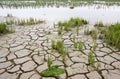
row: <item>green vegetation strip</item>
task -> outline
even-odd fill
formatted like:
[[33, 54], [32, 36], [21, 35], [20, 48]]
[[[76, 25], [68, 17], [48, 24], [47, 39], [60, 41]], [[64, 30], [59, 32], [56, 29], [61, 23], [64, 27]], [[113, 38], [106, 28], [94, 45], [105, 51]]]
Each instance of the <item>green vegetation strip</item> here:
[[104, 37], [107, 44], [111, 46], [111, 45], [117, 48], [120, 48], [120, 23], [115, 23], [117, 24], [110, 25], [104, 32]]
[[1, 34], [9, 32], [5, 23], [0, 23], [0, 33], [3, 33]]
[[52, 77], [57, 76], [61, 74], [65, 73], [65, 70], [57, 67], [58, 66], [54, 66], [49, 69], [45, 69], [47, 70], [42, 71], [42, 75], [46, 77]]
[[70, 20], [62, 22], [60, 20], [58, 23], [58, 35], [60, 35], [61, 34], [63, 30], [68, 32], [69, 31], [73, 28], [77, 27], [79, 30], [78, 26], [79, 28], [80, 26], [88, 24], [88, 21], [85, 20], [81, 18], [71, 18]]

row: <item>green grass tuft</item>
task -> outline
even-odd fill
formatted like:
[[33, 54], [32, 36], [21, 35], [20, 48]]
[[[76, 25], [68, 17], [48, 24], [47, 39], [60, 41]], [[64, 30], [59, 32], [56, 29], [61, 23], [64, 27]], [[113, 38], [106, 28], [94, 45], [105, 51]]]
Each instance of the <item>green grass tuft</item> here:
[[7, 25], [4, 23], [0, 23], [0, 33], [7, 33], [8, 32]]
[[98, 22], [93, 26], [98, 27], [104, 27], [106, 26], [102, 23], [104, 22]]
[[120, 23], [116, 23], [116, 24], [111, 25], [102, 33], [105, 35], [103, 35], [105, 39], [105, 41], [108, 45], [113, 46], [119, 49], [120, 49]]
[[85, 20], [81, 18], [71, 18], [70, 20], [62, 22], [60, 20], [58, 23], [58, 35], [59, 35], [62, 33], [62, 29], [63, 30], [67, 32], [69, 31], [73, 28], [77, 27], [76, 31], [78, 35], [79, 29], [80, 26], [88, 24], [88, 21]]
[[91, 66], [95, 67], [95, 59], [93, 55], [93, 52], [89, 52], [88, 57], [89, 62]]
[[65, 70], [61, 68], [59, 68], [55, 66], [54, 66], [49, 69], [45, 69], [47, 70], [42, 71], [42, 76], [47, 77], [54, 77], [59, 75], [65, 73]]

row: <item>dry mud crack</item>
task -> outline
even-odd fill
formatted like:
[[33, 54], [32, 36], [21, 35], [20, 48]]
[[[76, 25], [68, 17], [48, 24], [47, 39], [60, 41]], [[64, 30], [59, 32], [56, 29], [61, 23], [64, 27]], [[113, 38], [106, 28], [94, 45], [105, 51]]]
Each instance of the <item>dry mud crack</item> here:
[[[0, 37], [0, 79], [119, 79], [120, 77], [120, 51], [107, 46], [106, 45], [102, 40], [96, 40], [98, 46], [96, 50], [96, 51], [93, 52], [95, 57], [96, 62], [99, 62], [101, 65], [101, 67], [97, 70], [91, 67], [90, 66], [88, 60], [88, 53], [90, 52], [93, 45], [93, 41], [91, 37], [80, 34], [77, 37], [77, 39], [82, 41], [83, 43], [84, 41], [84, 47], [83, 51], [79, 51], [75, 49], [74, 50], [72, 38], [74, 34], [74, 31], [69, 32], [64, 34], [60, 36], [57, 35], [57, 28], [48, 28], [43, 26], [45, 25], [34, 25], [36, 26], [24, 27], [18, 28], [16, 32], [12, 34], [8, 34]], [[66, 73], [58, 76], [59, 77], [43, 77], [41, 76], [41, 72], [46, 69], [47, 69], [47, 65], [46, 61], [48, 54], [51, 54], [53, 61], [54, 65], [58, 65], [65, 69], [66, 71]], [[59, 53], [55, 52], [56, 53], [51, 53], [51, 41], [52, 39], [57, 40], [62, 39], [65, 45], [68, 49], [68, 53], [65, 62], [63, 62], [61, 58]], [[46, 39], [49, 38], [48, 42], [47, 43]], [[51, 34], [48, 33], [50, 32]], [[39, 50], [39, 54], [38, 52]]]

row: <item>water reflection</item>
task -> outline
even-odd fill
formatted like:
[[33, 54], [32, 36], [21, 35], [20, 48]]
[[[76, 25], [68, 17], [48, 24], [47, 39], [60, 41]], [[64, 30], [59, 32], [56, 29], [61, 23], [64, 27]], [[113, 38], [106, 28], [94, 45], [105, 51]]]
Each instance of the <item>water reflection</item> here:
[[118, 2], [107, 2], [103, 1], [101, 2], [97, 1], [91, 2], [80, 1], [78, 0], [77, 2], [74, 0], [70, 0], [73, 2], [69, 2], [65, 0], [51, 0], [45, 1], [47, 0], [43, 0], [39, 1], [12, 1], [14, 2], [8, 1], [9, 2], [4, 1], [0, 1], [1, 6], [0, 9], [0, 16], [6, 16], [7, 14], [11, 14], [16, 17], [21, 18], [27, 18], [31, 17], [49, 21], [52, 23], [62, 20], [67, 20], [72, 17], [80, 17], [86, 19], [92, 23], [98, 22], [99, 21], [103, 21], [105, 23], [111, 23], [120, 22], [120, 17], [119, 19], [120, 13], [120, 3]]
[[74, 0], [68, 1], [70, 0], [37, 0], [35, 1], [0, 1], [0, 4], [1, 8], [6, 8], [4, 7], [9, 8], [18, 8], [22, 7], [20, 8], [25, 7], [34, 7], [32, 8], [39, 7], [47, 7], [45, 6], [50, 7], [57, 7], [55, 8], [64, 7], [68, 7], [72, 9], [74, 9], [74, 7], [82, 6], [80, 7], [85, 6], [89, 6], [96, 5], [96, 8], [102, 8], [107, 7], [108, 9], [108, 7], [116, 5], [116, 6], [120, 6], [120, 2], [113, 2], [99, 1], [88, 1]]

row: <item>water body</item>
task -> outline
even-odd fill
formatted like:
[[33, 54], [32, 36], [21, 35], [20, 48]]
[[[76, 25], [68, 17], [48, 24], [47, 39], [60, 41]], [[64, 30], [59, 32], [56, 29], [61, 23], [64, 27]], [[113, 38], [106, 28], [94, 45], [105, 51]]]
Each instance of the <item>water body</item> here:
[[[54, 23], [58, 21], [62, 21], [67, 20], [72, 17], [79, 17], [83, 18], [87, 20], [91, 23], [95, 23], [96, 22], [101, 21], [105, 23], [113, 23], [120, 22], [120, 17], [119, 19], [120, 13], [120, 7], [119, 3], [101, 2], [97, 1], [93, 3], [80, 2], [82, 3], [73, 2], [73, 4], [72, 4], [68, 2], [70, 4], [65, 4], [65, 2], [61, 2], [53, 3], [51, 2], [43, 4], [45, 5], [36, 4], [38, 5], [34, 4], [35, 5], [31, 4], [27, 6], [22, 5], [22, 4], [21, 2], [21, 6], [16, 6], [18, 7], [13, 6], [9, 6], [4, 4], [4, 7], [3, 4], [0, 8], [0, 16], [7, 16], [7, 14], [11, 14], [16, 17], [19, 18], [26, 18], [24, 19], [31, 17], [44, 20], [48, 21], [52, 23]], [[31, 2], [27, 1], [30, 3], [36, 3], [33, 1], [29, 1]], [[22, 2], [24, 3], [27, 5], [27, 2]], [[12, 5], [14, 4], [11, 1]], [[6, 3], [8, 3], [7, 1]], [[18, 5], [17, 3], [16, 5]], [[4, 2], [5, 4], [5, 1]]]

